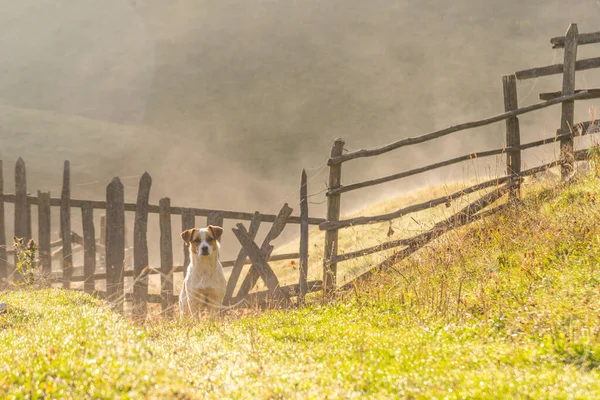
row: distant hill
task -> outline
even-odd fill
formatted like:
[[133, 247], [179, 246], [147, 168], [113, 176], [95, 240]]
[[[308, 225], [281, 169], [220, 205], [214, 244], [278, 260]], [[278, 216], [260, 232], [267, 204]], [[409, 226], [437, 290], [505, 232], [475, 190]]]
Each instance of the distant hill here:
[[[18, 156], [26, 158], [32, 189], [56, 187], [63, 159], [71, 159], [75, 183], [85, 183], [118, 175], [138, 175], [148, 169], [155, 179], [155, 196], [170, 195], [175, 203], [276, 212], [283, 200], [293, 201], [301, 167], [322, 167], [333, 137], [345, 137], [348, 148], [370, 147], [403, 137], [412, 136], [468, 119], [502, 112], [500, 76], [518, 69], [549, 64], [554, 60], [548, 39], [564, 32], [570, 22], [578, 22], [582, 32], [597, 30], [598, 3], [594, 0], [547, 1], [435, 0], [412, 2], [341, 0], [271, 1], [151, 1], [95, 0], [83, 3], [17, 2], [3, 0], [0, 18], [0, 51], [6, 55], [0, 65], [0, 157], [11, 167]], [[502, 144], [502, 125], [492, 128], [412, 150], [395, 153], [376, 164], [367, 162], [345, 166], [346, 180], [356, 180], [385, 171], [395, 170], [464, 152]], [[521, 101], [533, 102], [540, 91], [556, 90], [561, 80], [552, 78], [520, 84]], [[522, 120], [524, 135], [537, 136], [555, 131], [557, 123]], [[372, 191], [373, 197], [430, 182], [410, 181]], [[103, 184], [77, 187], [79, 194], [99, 198], [105, 195]], [[311, 193], [323, 189], [323, 174], [311, 182]], [[589, 87], [600, 83], [597, 74], [583, 74]], [[348, 196], [343, 204], [352, 206], [365, 201]], [[580, 53], [598, 52], [594, 45]], [[560, 62], [562, 51], [555, 52], [555, 62]]]

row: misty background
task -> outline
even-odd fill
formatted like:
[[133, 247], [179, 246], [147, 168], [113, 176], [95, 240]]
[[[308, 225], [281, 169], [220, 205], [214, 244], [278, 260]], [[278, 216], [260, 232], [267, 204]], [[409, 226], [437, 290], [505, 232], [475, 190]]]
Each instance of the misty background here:
[[[600, 4], [597, 0], [433, 0], [411, 1], [371, 0], [155, 0], [19, 1], [1, 0], [0, 29], [0, 157], [4, 162], [5, 192], [14, 193], [14, 164], [20, 155], [26, 161], [29, 191], [52, 191], [53, 198], [60, 195], [63, 160], [71, 160], [72, 198], [103, 199], [111, 177], [121, 176], [128, 201], [135, 201], [139, 176], [147, 170], [153, 178], [151, 202], [168, 195], [172, 205], [276, 213], [285, 200], [297, 211], [300, 170], [308, 168], [310, 194], [324, 190], [328, 170], [324, 167], [333, 139], [344, 137], [347, 151], [380, 146], [405, 137], [416, 136], [454, 124], [503, 113], [501, 76], [519, 70], [562, 62], [562, 50], [553, 50], [548, 39], [564, 34], [570, 22], [577, 22], [581, 33], [599, 30]], [[342, 183], [350, 183], [424, 165], [469, 152], [497, 148], [505, 142], [503, 122], [373, 158], [344, 163]], [[388, 195], [477, 173], [504, 174], [502, 159], [462, 165], [343, 196], [343, 211], [349, 211]], [[522, 142], [552, 136], [559, 125], [559, 106], [521, 118]], [[519, 82], [519, 105], [535, 104], [539, 92], [561, 90], [561, 76]], [[552, 147], [525, 152], [524, 163], [534, 166], [555, 156]], [[597, 70], [578, 73], [577, 87], [597, 87], [600, 83]], [[324, 193], [311, 197], [311, 215], [324, 216]], [[599, 47], [592, 45], [579, 48], [579, 59], [596, 56]], [[588, 102], [580, 102], [576, 120], [588, 120]]]

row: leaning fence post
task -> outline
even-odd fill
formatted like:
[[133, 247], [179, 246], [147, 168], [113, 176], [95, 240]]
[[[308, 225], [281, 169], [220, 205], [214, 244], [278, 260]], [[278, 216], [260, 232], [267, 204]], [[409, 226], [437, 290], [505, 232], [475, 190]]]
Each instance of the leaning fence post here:
[[4, 161], [0, 160], [0, 283], [8, 278], [8, 270], [7, 251], [6, 247], [5, 224], [4, 201], [3, 194], [3, 162]]
[[[563, 75], [562, 96], [574, 94], [575, 90], [575, 79], [578, 41], [578, 29], [577, 24], [571, 24], [565, 36], [563, 71]], [[574, 149], [572, 137], [567, 137], [560, 140], [561, 152], [561, 158], [564, 162], [561, 167], [561, 175], [563, 179], [567, 178], [574, 170], [574, 166], [573, 153]], [[562, 102], [561, 125], [561, 135], [573, 134], [574, 112], [574, 101]]]
[[[326, 231], [324, 249], [323, 286], [323, 290], [324, 298], [327, 298], [335, 290], [337, 270], [337, 263], [333, 262], [337, 255], [338, 247], [338, 229]], [[332, 222], [339, 221], [341, 201], [341, 194], [335, 194], [327, 196], [327, 221]], [[330, 164], [330, 169], [328, 187], [330, 190], [341, 186], [341, 163]], [[330, 154], [332, 158], [341, 156], [343, 152], [344, 142], [340, 137], [334, 141]]]
[[173, 293], [173, 281], [172, 277], [173, 259], [171, 221], [170, 198], [161, 198], [159, 203], [160, 246], [161, 272], [161, 300], [162, 312], [168, 316], [172, 315]]
[[123, 311], [124, 289], [124, 222], [125, 218], [124, 203], [124, 189], [122, 184], [118, 177], [115, 177], [107, 187], [106, 224], [106, 257], [105, 255], [107, 280], [106, 284], [108, 301], [117, 302], [116, 307], [119, 311]]
[[67, 289], [70, 288], [70, 282], [72, 274], [73, 261], [72, 260], [72, 247], [70, 205], [70, 163], [68, 160], [64, 162], [63, 179], [63, 184], [61, 196], [60, 217], [60, 233], [62, 241], [62, 251], [63, 287]]
[[[520, 174], [521, 170], [521, 152], [519, 149], [511, 150], [512, 148], [520, 146], [520, 129], [519, 120], [516, 116], [506, 120], [506, 145], [508, 149], [506, 155], [507, 175]], [[517, 87], [515, 74], [502, 77], [504, 98], [504, 107], [506, 112], [518, 109]], [[510, 192], [510, 198], [515, 200], [520, 198], [520, 185], [519, 176], [515, 179], [510, 179], [509, 184], [516, 180], [518, 184]]]
[[304, 304], [304, 299], [308, 289], [307, 286], [308, 259], [309, 241], [309, 226], [308, 222], [309, 215], [308, 206], [307, 183], [307, 177], [306, 172], [303, 168], [301, 176], [300, 199], [300, 242], [299, 251], [300, 255], [299, 262], [299, 284], [298, 305], [300, 306]]
[[136, 319], [145, 320], [147, 313], [148, 276], [145, 272], [149, 264], [147, 237], [148, 214], [149, 204], [149, 196], [152, 183], [152, 179], [146, 171], [140, 179], [139, 184], [134, 224], [134, 241], [133, 245], [134, 259], [133, 314]]
[[51, 215], [50, 192], [45, 193], [38, 190], [38, 238], [39, 260], [40, 268], [45, 276], [51, 276]]

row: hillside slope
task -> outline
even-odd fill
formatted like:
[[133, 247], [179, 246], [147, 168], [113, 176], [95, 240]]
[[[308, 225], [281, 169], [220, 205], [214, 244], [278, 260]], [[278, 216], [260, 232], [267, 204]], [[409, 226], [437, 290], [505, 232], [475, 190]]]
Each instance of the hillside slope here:
[[6, 373], [0, 374], [0, 396], [83, 396], [106, 397], [115, 390], [127, 396], [178, 396], [188, 398], [346, 398], [353, 397], [388, 398], [395, 395], [414, 398], [592, 398], [600, 397], [600, 212], [600, 180], [592, 175], [563, 188], [535, 188], [522, 204], [473, 226], [450, 233], [387, 272], [382, 273], [326, 307], [314, 304], [300, 310], [227, 317], [222, 321], [189, 326], [180, 322], [153, 321], [144, 328], [132, 325], [86, 295], [53, 290], [0, 293], [0, 300], [9, 303], [9, 313], [0, 316], [0, 364]]

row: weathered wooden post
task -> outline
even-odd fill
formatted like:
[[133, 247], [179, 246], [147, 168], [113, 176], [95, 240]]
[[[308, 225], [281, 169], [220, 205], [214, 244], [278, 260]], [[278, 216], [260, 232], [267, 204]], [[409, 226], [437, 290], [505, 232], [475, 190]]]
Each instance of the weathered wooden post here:
[[299, 284], [298, 305], [300, 306], [304, 304], [304, 299], [308, 289], [307, 285], [308, 267], [309, 235], [309, 219], [307, 185], [307, 177], [306, 172], [303, 168], [301, 176], [300, 199], [300, 242], [299, 251], [300, 255], [299, 264]]
[[62, 241], [62, 269], [63, 274], [62, 279], [64, 288], [69, 289], [73, 266], [72, 251], [71, 223], [70, 206], [70, 165], [69, 161], [64, 161], [63, 182], [61, 197], [60, 216], [60, 234]]
[[95, 230], [93, 218], [93, 210], [92, 203], [86, 201], [81, 208], [82, 216], [83, 244], [84, 248], [84, 289], [86, 293], [92, 293], [95, 289], [95, 281], [94, 276], [96, 264], [96, 249]]
[[[27, 197], [26, 170], [25, 164], [22, 158], [19, 158], [16, 163], [15, 174], [15, 217], [14, 236], [18, 238], [23, 238], [25, 244], [30, 238], [30, 230], [29, 226], [30, 222], [30, 217], [28, 214], [30, 210]], [[13, 280], [18, 281], [22, 281], [22, 277], [20, 273], [15, 274], [11, 271], [9, 271], [9, 275], [13, 275]], [[15, 251], [14, 260], [14, 266], [17, 267], [19, 255]]]
[[[563, 73], [562, 96], [574, 94], [575, 90], [575, 83], [576, 65], [578, 42], [579, 37], [577, 24], [571, 24], [566, 32], [565, 39], [563, 69]], [[573, 153], [574, 149], [572, 137], [560, 138], [561, 154], [561, 158], [564, 162], [561, 167], [561, 175], [564, 180], [574, 171], [574, 164]], [[561, 135], [573, 134], [574, 112], [574, 101], [562, 102], [561, 125]]]
[[[193, 209], [183, 208], [181, 213], [182, 231], [194, 228], [195, 226], [195, 214]], [[183, 248], [184, 260], [183, 265], [185, 271], [190, 261], [189, 253], [188, 248], [185, 242], [182, 244]]]
[[145, 320], [147, 313], [148, 274], [144, 273], [149, 263], [147, 236], [148, 215], [149, 203], [149, 196], [152, 183], [152, 179], [146, 171], [140, 179], [137, 200], [134, 225], [134, 283], [133, 290], [134, 294], [133, 305], [133, 317], [139, 320]]
[[[337, 255], [338, 247], [338, 228], [326, 231], [324, 249], [323, 286], [324, 300], [332, 294], [336, 286], [337, 266], [335, 259]], [[327, 221], [331, 222], [335, 222], [339, 221], [341, 204], [341, 194], [328, 195], [327, 200]], [[330, 165], [330, 169], [328, 186], [329, 190], [337, 188], [341, 185], [341, 172], [342, 162], [337, 162]], [[330, 155], [332, 159], [341, 156], [343, 152], [344, 142], [340, 137], [334, 141]]]
[[[506, 120], [506, 145], [508, 149], [506, 155], [507, 175], [520, 174], [521, 170], [521, 150], [517, 149], [510, 149], [520, 146], [520, 127], [518, 117], [512, 117]], [[502, 76], [504, 99], [504, 107], [506, 112], [512, 111], [518, 109], [517, 87], [515, 75]], [[512, 200], [516, 200], [520, 198], [520, 177], [517, 177], [517, 186], [511, 190], [509, 195]], [[511, 179], [508, 183], [509, 185], [515, 180]]]
[[106, 283], [108, 300], [116, 303], [117, 310], [122, 311], [124, 298], [124, 222], [125, 218], [124, 203], [124, 189], [122, 184], [118, 177], [115, 177], [107, 187], [106, 222], [106, 267], [107, 281]]
[[161, 300], [162, 312], [167, 316], [172, 316], [173, 292], [173, 282], [172, 275], [173, 261], [172, 240], [171, 221], [170, 198], [162, 198], [159, 202], [160, 245], [161, 273]]
[[50, 276], [51, 272], [51, 217], [50, 192], [45, 193], [38, 190], [38, 238], [39, 260], [40, 269], [45, 276]]
[[0, 160], [0, 284], [7, 279], [9, 275], [8, 272], [7, 252], [6, 245], [5, 220], [3, 190], [4, 181], [3, 183], [3, 162], [4, 161]]

